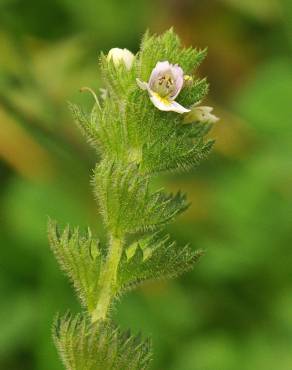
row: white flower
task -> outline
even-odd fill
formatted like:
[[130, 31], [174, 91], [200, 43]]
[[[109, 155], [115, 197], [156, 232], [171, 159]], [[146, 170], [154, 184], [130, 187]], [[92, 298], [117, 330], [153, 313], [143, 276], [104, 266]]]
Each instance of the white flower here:
[[197, 121], [204, 123], [213, 123], [218, 122], [219, 118], [213, 114], [212, 115], [213, 107], [203, 106], [198, 106], [194, 105], [191, 109], [191, 111], [186, 115], [184, 119], [184, 123], [199, 122]]
[[132, 67], [134, 60], [135, 57], [133, 53], [131, 53], [128, 49], [112, 48], [109, 52], [107, 56], [107, 59], [108, 61], [112, 59], [113, 63], [117, 66], [121, 64], [121, 63], [125, 63], [124, 64], [129, 71]]
[[140, 88], [144, 90], [147, 90], [150, 96], [150, 99], [157, 108], [162, 111], [173, 111], [179, 113], [186, 113], [191, 111], [185, 108], [174, 100], [180, 92], [184, 84], [184, 76], [182, 68], [177, 65], [173, 65], [166, 61], [163, 62], [158, 62], [150, 75], [149, 82], [143, 82], [137, 79], [137, 83]]

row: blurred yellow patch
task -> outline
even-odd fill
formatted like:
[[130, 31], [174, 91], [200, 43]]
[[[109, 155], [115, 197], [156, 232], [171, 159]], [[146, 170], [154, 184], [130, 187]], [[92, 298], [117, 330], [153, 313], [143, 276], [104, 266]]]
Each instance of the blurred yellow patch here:
[[40, 179], [47, 179], [51, 177], [53, 172], [53, 163], [47, 151], [43, 148], [6, 112], [0, 108], [0, 128], [1, 132], [0, 139], [0, 157], [2, 158], [12, 167], [18, 172], [25, 177], [33, 180]]

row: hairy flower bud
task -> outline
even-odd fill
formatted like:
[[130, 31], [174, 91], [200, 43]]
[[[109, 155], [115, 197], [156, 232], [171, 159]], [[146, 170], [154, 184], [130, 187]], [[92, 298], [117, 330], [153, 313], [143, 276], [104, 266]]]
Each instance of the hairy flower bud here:
[[189, 113], [185, 116], [184, 121], [184, 123], [198, 122], [207, 123], [213, 123], [218, 122], [219, 118], [213, 114], [212, 115], [213, 107], [203, 106], [198, 106], [194, 105]]
[[110, 61], [111, 59], [116, 66], [117, 66], [121, 64], [121, 63], [125, 63], [124, 64], [129, 71], [132, 67], [134, 60], [135, 57], [133, 53], [128, 50], [129, 49], [112, 48], [109, 52], [107, 56], [107, 60]]

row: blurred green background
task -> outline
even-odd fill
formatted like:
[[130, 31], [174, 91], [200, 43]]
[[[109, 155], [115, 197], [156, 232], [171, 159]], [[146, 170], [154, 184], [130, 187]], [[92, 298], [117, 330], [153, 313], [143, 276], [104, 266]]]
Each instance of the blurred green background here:
[[208, 57], [200, 69], [200, 74], [209, 78], [211, 90], [206, 104], [215, 106], [215, 113], [222, 118], [211, 134], [218, 140], [211, 157], [192, 173], [165, 177], [162, 182], [169, 190], [182, 189], [188, 193], [192, 206], [170, 230], [180, 243], [190, 242], [196, 248], [204, 248], [207, 252], [200, 264], [191, 272], [174, 281], [151, 284], [125, 297], [115, 311], [116, 320], [124, 327], [153, 336], [154, 348], [153, 370], [292, 370], [292, 174], [292, 0], [223, 0], [219, 1], [163, 0], [109, 0], [105, 1], [91, 0], [1, 0], [0, 5], [0, 234], [1, 249], [0, 254], [0, 368], [4, 370], [62, 370], [61, 365], [50, 337], [51, 325], [55, 312], [68, 309], [79, 311], [79, 305], [68, 282], [59, 269], [49, 249], [46, 237], [46, 216], [51, 215], [63, 223], [90, 225], [102, 238], [103, 232], [89, 184], [89, 176], [96, 160], [95, 155], [74, 126], [65, 102], [70, 100], [91, 107], [92, 97], [77, 92], [82, 85], [100, 88], [97, 64], [98, 52], [115, 47], [126, 47], [136, 53], [143, 33], [147, 27], [153, 32], [161, 32], [173, 25], [185, 44], [209, 48]]

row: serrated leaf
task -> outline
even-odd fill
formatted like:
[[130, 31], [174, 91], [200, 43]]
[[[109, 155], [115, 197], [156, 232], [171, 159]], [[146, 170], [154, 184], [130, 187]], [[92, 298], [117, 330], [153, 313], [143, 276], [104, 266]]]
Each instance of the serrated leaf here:
[[151, 360], [151, 344], [149, 339], [143, 340], [139, 336], [132, 336], [129, 331], [123, 332], [117, 327], [109, 322], [104, 322], [97, 324], [90, 323], [88, 317], [80, 314], [73, 316], [68, 313], [63, 317], [58, 316], [55, 321], [53, 328], [53, 335], [55, 343], [66, 370], [146, 370]]
[[154, 35], [151, 36], [148, 32], [144, 35], [141, 46], [140, 59], [140, 67], [138, 71], [139, 77], [143, 80], [148, 81], [150, 75], [152, 70], [158, 61], [168, 61], [173, 64], [179, 64], [183, 69], [186, 74], [192, 73], [195, 68], [197, 68], [206, 56], [206, 49], [202, 50], [198, 50], [193, 48], [183, 48], [179, 38], [171, 29], [160, 36]]
[[184, 106], [190, 107], [191, 106], [203, 100], [207, 94], [209, 89], [209, 85], [206, 80], [205, 78], [201, 79], [196, 79], [194, 75], [192, 81], [188, 83], [180, 93], [178, 97], [178, 102]]
[[73, 284], [83, 305], [90, 311], [95, 308], [96, 302], [100, 288], [98, 284], [98, 280], [101, 266], [103, 259], [103, 252], [99, 246], [99, 241], [93, 238], [90, 231], [85, 236], [81, 236], [78, 228], [71, 229], [68, 225], [61, 234], [57, 228], [57, 224], [55, 221], [49, 220], [48, 227], [48, 233], [50, 245], [63, 271], [66, 273]]
[[[185, 170], [197, 165], [205, 158], [211, 148], [210, 144], [205, 138], [210, 125], [203, 126], [198, 123], [196, 125], [186, 125], [182, 124], [181, 118], [178, 114], [171, 112], [161, 112], [153, 106], [148, 97], [143, 96], [139, 90], [132, 93], [126, 108], [127, 126], [127, 130], [129, 141], [133, 147], [139, 148], [142, 152], [140, 156], [140, 167], [141, 171], [147, 174], [151, 174], [163, 171]], [[141, 131], [141, 122], [143, 122], [143, 130]], [[139, 116], [139, 121], [135, 118]]]
[[173, 278], [192, 268], [194, 264], [198, 261], [203, 254], [202, 250], [194, 251], [188, 246], [180, 248], [176, 243], [171, 241], [168, 235], [162, 236], [158, 233], [144, 238], [140, 239], [134, 255], [129, 259], [124, 255], [119, 268], [118, 281], [119, 291], [123, 291], [132, 289], [145, 281], [160, 279]]
[[93, 183], [95, 191], [103, 217], [105, 225], [109, 228], [111, 232], [118, 235], [126, 233], [131, 233], [148, 230], [153, 230], [158, 228], [173, 220], [177, 215], [185, 210], [188, 206], [185, 196], [179, 192], [175, 195], [166, 195], [162, 191], [158, 191], [151, 193], [149, 189], [149, 179], [139, 175], [138, 169], [136, 165], [130, 165], [126, 167], [120, 164], [112, 163], [110, 166], [107, 162], [103, 162], [96, 168]]
[[100, 144], [100, 138], [98, 130], [97, 115], [97, 110], [98, 109], [94, 108], [92, 113], [93, 114], [89, 115], [83, 112], [82, 111], [76, 104], [69, 103], [68, 105], [73, 117], [75, 122], [89, 143], [96, 149], [98, 149]]

